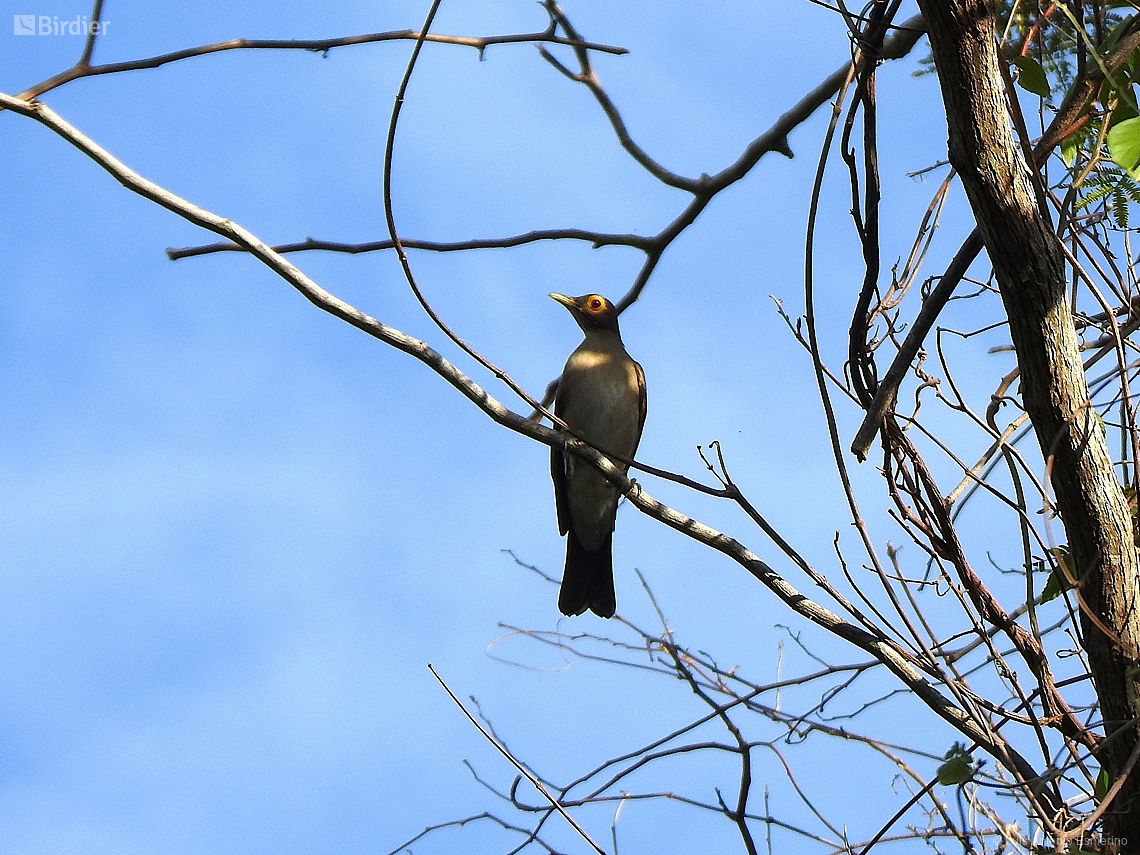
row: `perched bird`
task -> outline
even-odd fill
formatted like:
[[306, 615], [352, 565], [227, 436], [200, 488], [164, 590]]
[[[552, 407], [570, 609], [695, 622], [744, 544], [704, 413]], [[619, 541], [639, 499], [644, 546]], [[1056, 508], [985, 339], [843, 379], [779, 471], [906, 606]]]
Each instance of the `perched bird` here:
[[[607, 299], [595, 293], [574, 298], [552, 292], [551, 297], [568, 309], [582, 330], [586, 338], [570, 356], [560, 378], [554, 411], [576, 434], [601, 450], [632, 459], [640, 441], [647, 406], [644, 370], [626, 352], [619, 333], [617, 310]], [[552, 448], [551, 471], [555, 491], [559, 531], [568, 538], [565, 565], [558, 601], [559, 610], [566, 615], [580, 615], [588, 609], [606, 619], [616, 611], [611, 545], [620, 491], [589, 462]], [[624, 471], [629, 467], [614, 460]]]

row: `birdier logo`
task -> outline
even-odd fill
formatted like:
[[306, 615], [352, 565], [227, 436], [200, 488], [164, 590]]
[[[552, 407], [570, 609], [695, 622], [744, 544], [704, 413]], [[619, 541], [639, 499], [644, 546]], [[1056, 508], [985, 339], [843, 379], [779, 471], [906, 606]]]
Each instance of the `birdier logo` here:
[[17, 36], [83, 36], [102, 35], [108, 32], [109, 21], [93, 21], [84, 15], [77, 15], [71, 19], [61, 19], [57, 16], [26, 14], [13, 14], [13, 33]]

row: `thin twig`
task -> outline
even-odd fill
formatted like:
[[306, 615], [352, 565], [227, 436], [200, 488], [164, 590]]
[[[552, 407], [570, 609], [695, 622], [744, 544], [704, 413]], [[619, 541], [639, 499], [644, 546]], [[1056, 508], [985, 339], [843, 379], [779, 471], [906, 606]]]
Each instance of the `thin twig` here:
[[550, 803], [599, 855], [607, 855], [604, 851], [549, 792], [544, 785], [490, 734], [487, 730], [468, 710], [430, 663], [427, 667], [447, 693], [468, 719], [491, 745], [495, 747]]

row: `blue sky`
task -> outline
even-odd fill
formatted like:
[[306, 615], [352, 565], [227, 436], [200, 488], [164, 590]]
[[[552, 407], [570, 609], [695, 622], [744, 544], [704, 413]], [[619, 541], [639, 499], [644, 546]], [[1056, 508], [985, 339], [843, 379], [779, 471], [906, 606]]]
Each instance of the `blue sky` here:
[[[0, 117], [8, 173], [0, 188], [0, 283], [5, 305], [0, 329], [0, 751], [0, 838], [13, 853], [386, 852], [426, 826], [498, 806], [461, 762], [503, 787], [514, 774], [460, 715], [425, 668], [430, 661], [463, 699], [473, 694], [515, 750], [559, 781], [654, 738], [703, 712], [683, 686], [550, 653], [499, 627], [617, 632], [593, 618], [559, 619], [555, 589], [515, 564], [505, 549], [557, 576], [562, 562], [544, 448], [499, 429], [424, 367], [317, 310], [255, 261], [232, 253], [170, 263], [163, 250], [215, 239], [129, 192], [46, 129], [8, 112]], [[767, 516], [811, 558], [833, 573], [832, 534], [847, 527], [807, 362], [776, 313], [770, 294], [802, 312], [803, 223], [826, 115], [820, 113], [791, 136], [795, 160], [772, 155], [717, 200], [668, 251], [644, 298], [621, 318], [626, 344], [648, 373], [650, 410], [639, 458], [699, 478], [694, 446], [721, 439], [734, 474]], [[330, 52], [229, 52], [135, 73], [76, 81], [43, 97], [51, 107], [144, 176], [276, 243], [312, 237], [358, 242], [385, 237], [380, 191], [384, 130], [410, 43], [392, 42]], [[557, 74], [529, 44], [474, 50], [428, 44], [410, 91], [395, 155], [395, 212], [404, 236], [456, 241], [561, 226], [654, 234], [680, 210], [684, 195], [657, 184], [623, 153], [589, 93]], [[834, 14], [806, 3], [624, 4], [568, 0], [563, 7], [587, 38], [630, 48], [629, 56], [597, 58], [597, 70], [640, 144], [667, 167], [689, 176], [715, 172], [849, 55], [848, 38]], [[456, 331], [537, 395], [557, 373], [580, 333], [547, 292], [624, 294], [641, 260], [634, 251], [560, 243], [487, 253], [411, 256], [424, 292]], [[614, 539], [619, 611], [647, 627], [656, 620], [632, 570], [643, 571], [681, 638], [762, 680], [774, 678], [786, 623], [836, 660], [861, 659], [795, 620], [737, 567], [625, 507]], [[96, 61], [125, 60], [237, 37], [312, 38], [419, 27], [425, 5], [342, 3], [314, 15], [311, 4], [109, 2]], [[935, 185], [905, 178], [945, 156], [936, 80], [913, 77], [916, 57], [883, 68], [882, 162], [890, 193], [884, 257], [904, 256]], [[446, 342], [416, 305], [390, 252], [355, 257], [310, 253], [292, 259], [329, 291], [445, 353], [512, 408], [523, 406]], [[829, 332], [842, 331], [860, 271], [843, 175], [834, 167], [823, 206], [820, 313]], [[620, 824], [622, 852], [692, 852], [693, 840], [733, 840], [725, 821], [694, 832], [676, 807], [628, 806]], [[874, 796], [838, 794], [830, 777], [849, 748], [803, 751], [803, 777], [858, 834], [871, 834], [892, 811], [888, 773]], [[80, 38], [0, 36], [0, 89], [12, 95], [75, 62]], [[531, 1], [444, 2], [435, 30], [480, 35], [543, 29], [545, 14]], [[656, 481], [651, 493], [777, 559], [739, 512]], [[710, 793], [734, 781], [734, 769], [676, 766], [655, 785]], [[506, 851], [503, 837], [480, 827], [423, 841], [414, 851]], [[90, 15], [86, 4], [3, 2], [6, 14]], [[774, 759], [764, 756], [777, 813], [802, 817]], [[610, 814], [583, 811], [591, 831], [608, 842]], [[789, 648], [783, 673], [815, 667]], [[953, 198], [946, 228], [964, 225], [964, 203]], [[940, 754], [953, 738], [935, 727], [929, 749]], [[855, 474], [870, 490], [878, 477], [870, 464]]]

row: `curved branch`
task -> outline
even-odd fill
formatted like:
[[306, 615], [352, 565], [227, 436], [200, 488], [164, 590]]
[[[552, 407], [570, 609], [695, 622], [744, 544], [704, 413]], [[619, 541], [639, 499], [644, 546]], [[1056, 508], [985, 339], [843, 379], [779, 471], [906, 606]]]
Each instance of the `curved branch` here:
[[[677, 174], [667, 169], [652, 158], [633, 140], [616, 106], [602, 87], [593, 69], [588, 52], [577, 46], [575, 52], [581, 70], [578, 74], [571, 72], [540, 45], [539, 50], [544, 59], [569, 78], [586, 86], [602, 108], [622, 146], [639, 165], [664, 184], [691, 192], [696, 192], [700, 182]], [[543, 5], [551, 18], [552, 26], [560, 26], [575, 44], [582, 45], [581, 37], [562, 11], [555, 0], [544, 0]]]
[[[787, 135], [836, 94], [851, 67], [849, 63], [836, 70], [779, 117], [773, 125], [750, 142], [734, 162], [712, 176], [704, 175], [694, 180], [677, 175], [658, 164], [632, 140], [618, 110], [594, 76], [587, 51], [604, 49], [582, 39], [554, 2], [544, 4], [554, 24], [563, 28], [571, 38], [545, 38], [541, 41], [572, 45], [578, 50], [582, 73], [574, 74], [546, 52], [542, 54], [568, 77], [587, 86], [604, 110], [622, 146], [635, 160], [663, 183], [689, 191], [694, 197], [677, 216], [655, 236], [605, 233], [575, 228], [538, 230], [510, 237], [448, 242], [401, 239], [401, 244], [407, 248], [444, 252], [515, 247], [543, 240], [580, 240], [598, 248], [604, 246], [628, 246], [644, 252], [647, 256], [628, 292], [614, 303], [620, 313], [636, 302], [668, 246], [693, 223], [718, 193], [747, 175], [765, 154], [773, 151], [792, 157]], [[273, 247], [279, 253], [322, 250], [352, 254], [393, 249], [393, 240], [347, 243], [309, 239]], [[894, 59], [906, 56], [926, 30], [921, 16], [914, 16], [903, 24], [882, 44], [880, 59]], [[247, 251], [240, 243], [230, 242], [205, 246], [166, 250], [172, 260], [221, 252]], [[420, 35], [405, 31], [384, 36], [418, 39]], [[424, 40], [440, 40], [429, 32]]]

